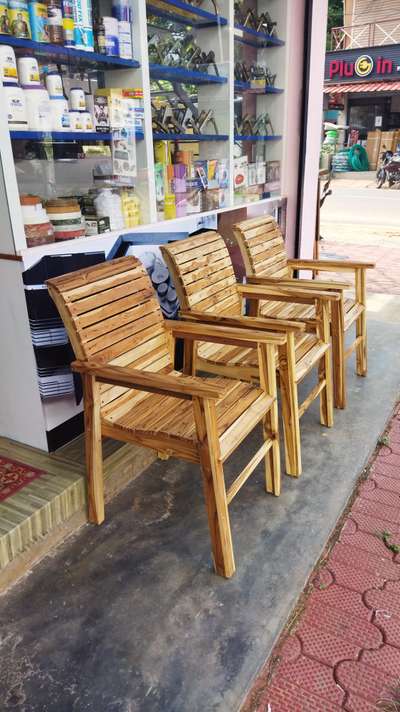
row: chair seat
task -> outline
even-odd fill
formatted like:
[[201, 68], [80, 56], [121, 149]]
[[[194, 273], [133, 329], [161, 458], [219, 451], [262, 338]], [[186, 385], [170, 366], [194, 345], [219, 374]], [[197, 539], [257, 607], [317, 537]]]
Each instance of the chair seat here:
[[[143, 440], [153, 437], [176, 440], [193, 444], [197, 443], [197, 439], [192, 401], [156, 394], [137, 392], [132, 390], [119, 397], [102, 409], [102, 425], [111, 427], [118, 430], [123, 434], [131, 433], [132, 439]], [[271, 397], [266, 395], [264, 391], [248, 383], [217, 377], [202, 380], [210, 381], [217, 386], [223, 388], [223, 395], [216, 403], [217, 425], [218, 436], [221, 437], [256, 401], [261, 410], [260, 419], [274, 401]], [[175, 375], [179, 378], [181, 373], [173, 371], [168, 375]]]
[[[262, 303], [260, 310], [262, 316], [270, 318], [276, 318], [300, 321], [306, 319], [316, 319], [316, 311], [314, 305], [295, 304], [291, 303], [267, 301]], [[349, 298], [344, 298], [344, 330], [347, 331], [348, 329], [361, 314], [364, 310], [364, 306], [360, 304], [353, 299]]]
[[[241, 375], [245, 377], [245, 372], [247, 369], [247, 376], [257, 377], [258, 373], [258, 357], [256, 349], [201, 343], [198, 348], [199, 368], [205, 366], [205, 362], [210, 365], [215, 364], [215, 366], [241, 367], [243, 371]], [[314, 334], [309, 334], [303, 332], [295, 337], [296, 379], [297, 383], [308, 373], [319, 360], [329, 347]], [[277, 367], [278, 365], [278, 353], [277, 355]]]

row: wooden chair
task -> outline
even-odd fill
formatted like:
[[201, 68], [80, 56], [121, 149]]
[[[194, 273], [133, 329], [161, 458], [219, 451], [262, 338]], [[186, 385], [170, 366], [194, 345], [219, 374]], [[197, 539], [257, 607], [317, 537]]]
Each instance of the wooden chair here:
[[[171, 321], [164, 321], [147, 273], [135, 257], [124, 257], [90, 268], [48, 280], [48, 288], [63, 320], [78, 360], [71, 366], [83, 376], [86, 453], [90, 521], [100, 524], [104, 519], [104, 504], [101, 437], [105, 436], [141, 445], [201, 465], [215, 570], [220, 575], [230, 577], [235, 571], [228, 506], [241, 487], [263, 459], [265, 464], [266, 490], [276, 495], [280, 494], [280, 467], [275, 365], [276, 347], [284, 344], [285, 338], [281, 333]], [[254, 348], [258, 355], [261, 378], [259, 387], [245, 382], [220, 378], [194, 378], [175, 371], [173, 365], [173, 345], [176, 337], [184, 338], [185, 344], [198, 340], [247, 349]], [[258, 423], [263, 424], [263, 444], [227, 491], [224, 482], [223, 464]]]
[[[192, 238], [162, 246], [161, 250], [171, 273], [181, 305], [181, 317], [188, 319], [229, 326], [241, 324], [249, 327], [279, 330], [286, 334], [286, 343], [279, 348], [280, 356], [277, 362], [282, 400], [282, 412], [285, 438], [286, 472], [294, 477], [301, 474], [300, 418], [316, 397], [320, 396], [320, 422], [329, 427], [333, 425], [333, 409], [330, 354], [329, 313], [329, 302], [339, 299], [338, 295], [321, 291], [287, 289], [281, 286], [261, 287], [257, 285], [242, 285], [237, 283], [228, 250], [222, 237], [213, 231]], [[188, 344], [185, 353], [185, 372], [193, 374], [200, 371], [253, 381], [259, 379], [256, 350], [200, 342], [195, 350], [193, 344]], [[299, 331], [299, 324], [292, 321], [260, 319], [243, 316], [243, 298], [249, 299], [257, 307], [259, 299], [272, 298], [284, 303], [297, 299], [301, 305], [314, 309], [316, 304], [320, 317], [317, 334], [306, 334], [304, 324]], [[298, 385], [313, 368], [318, 368], [318, 383], [300, 406], [298, 400]]]
[[[373, 268], [375, 264], [337, 260], [308, 260], [288, 259], [281, 231], [277, 223], [271, 215], [239, 222], [234, 227], [234, 234], [240, 248], [245, 265], [248, 282], [252, 284], [291, 286], [320, 290], [335, 291], [340, 294], [340, 300], [331, 303], [331, 324], [334, 380], [334, 401], [337, 408], [346, 408], [346, 359], [356, 350], [356, 371], [358, 375], [365, 376], [367, 372], [366, 288], [366, 269]], [[297, 304], [284, 305], [274, 300], [262, 301], [259, 313], [269, 318], [283, 318], [307, 322], [310, 331], [315, 332], [317, 327], [317, 315], [314, 307]], [[355, 297], [346, 297], [343, 292], [352, 286], [344, 282], [293, 278], [293, 272], [298, 269], [305, 269], [314, 272], [324, 271], [349, 273], [355, 273]], [[349, 348], [345, 351], [345, 334], [355, 322], [356, 326], [356, 338]]]

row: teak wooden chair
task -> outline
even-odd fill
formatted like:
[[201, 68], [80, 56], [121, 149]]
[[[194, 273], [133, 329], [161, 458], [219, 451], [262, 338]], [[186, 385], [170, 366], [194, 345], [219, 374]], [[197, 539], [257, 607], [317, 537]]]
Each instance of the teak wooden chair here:
[[[248, 283], [262, 285], [272, 285], [277, 283], [281, 286], [291, 286], [318, 290], [337, 291], [340, 295], [340, 300], [331, 303], [331, 326], [334, 380], [334, 401], [337, 408], [346, 408], [346, 359], [356, 350], [356, 373], [364, 377], [367, 373], [366, 287], [366, 269], [375, 267], [374, 263], [334, 260], [316, 260], [288, 259], [285, 249], [284, 241], [279, 226], [271, 215], [239, 222], [234, 227], [234, 234], [240, 248], [245, 265]], [[260, 314], [270, 318], [284, 318], [306, 322], [310, 331], [316, 331], [318, 318], [314, 306], [304, 305], [296, 303], [283, 305], [275, 300], [271, 300], [261, 302]], [[355, 273], [355, 293], [353, 298], [344, 295], [344, 291], [352, 287], [349, 283], [330, 280], [294, 279], [293, 272], [299, 269], [310, 270], [314, 273], [321, 271]], [[356, 338], [346, 351], [345, 347], [345, 334], [355, 322], [356, 328]]]
[[[49, 280], [47, 285], [66, 327], [77, 359], [71, 367], [83, 376], [87, 476], [90, 521], [99, 524], [105, 519], [101, 436], [134, 443], [201, 465], [215, 570], [220, 575], [230, 578], [235, 569], [228, 506], [244, 483], [263, 459], [265, 464], [266, 490], [276, 495], [280, 494], [280, 466], [275, 364], [276, 347], [284, 344], [285, 336], [280, 333], [164, 320], [149, 278], [142, 264], [135, 257], [125, 257]], [[239, 380], [189, 377], [174, 370], [172, 350], [176, 336], [184, 339], [186, 343], [197, 340], [257, 351], [261, 377], [259, 387]], [[225, 487], [223, 464], [258, 423], [263, 424], [263, 444], [229, 488]]]
[[[320, 396], [320, 422], [329, 427], [333, 425], [332, 379], [330, 358], [329, 303], [340, 298], [337, 294], [300, 289], [294, 290], [279, 286], [240, 285], [236, 280], [229, 252], [222, 237], [213, 231], [198, 236], [161, 246], [162, 253], [171, 273], [180, 302], [182, 318], [229, 326], [239, 324], [254, 328], [279, 330], [286, 335], [286, 343], [279, 347], [280, 357], [277, 362], [282, 400], [282, 414], [284, 427], [286, 462], [286, 473], [295, 476], [301, 475], [300, 418], [316, 397]], [[187, 345], [185, 353], [185, 372], [192, 374], [201, 371], [252, 381], [258, 380], [257, 356], [254, 349], [201, 343], [195, 349], [193, 343]], [[257, 305], [259, 299], [272, 298], [286, 303], [297, 299], [300, 304], [315, 308], [316, 303], [320, 317], [317, 334], [306, 334], [304, 324], [299, 330], [299, 324], [292, 321], [260, 319], [243, 316], [243, 301], [246, 297]], [[318, 383], [300, 406], [298, 400], [298, 385], [313, 368], [318, 368]]]

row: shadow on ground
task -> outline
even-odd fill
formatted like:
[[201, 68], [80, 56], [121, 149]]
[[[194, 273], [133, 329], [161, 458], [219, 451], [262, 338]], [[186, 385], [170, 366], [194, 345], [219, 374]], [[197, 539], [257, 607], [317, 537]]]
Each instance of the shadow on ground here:
[[[304, 475], [297, 481], [284, 476], [282, 495], [278, 500], [263, 493], [263, 474], [259, 467], [233, 504], [231, 512], [237, 572], [231, 581], [221, 580], [211, 572], [208, 535], [198, 468], [173, 461], [155, 463], [108, 507], [106, 524], [99, 528], [88, 526], [35, 569], [34, 573], [0, 601], [0, 709], [33, 712], [186, 712], [237, 711], [254, 675], [266, 659], [334, 525], [394, 406], [400, 387], [398, 362], [400, 323], [393, 324], [378, 301], [369, 323], [370, 343], [370, 372], [368, 380], [349, 375], [349, 408], [343, 412], [335, 412], [335, 428], [328, 431], [318, 425], [318, 406], [315, 402], [302, 421]], [[237, 473], [256, 446], [257, 434], [248, 441], [232, 465]]]

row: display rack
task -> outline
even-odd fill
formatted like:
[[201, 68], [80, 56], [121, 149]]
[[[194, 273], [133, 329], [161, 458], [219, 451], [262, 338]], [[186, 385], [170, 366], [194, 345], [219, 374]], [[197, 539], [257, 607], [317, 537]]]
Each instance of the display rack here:
[[[43, 63], [52, 62], [76, 74], [84, 72], [99, 76], [99, 86], [106, 88], [138, 89], [143, 92], [143, 130], [135, 130], [137, 173], [134, 182], [134, 190], [140, 201], [141, 220], [139, 226], [114, 229], [104, 233], [33, 247], [27, 246], [20, 202], [21, 174], [27, 176], [23, 192], [41, 192], [41, 180], [55, 186], [57, 197], [74, 194], [87, 185], [92, 188], [92, 174], [98, 160], [94, 149], [112, 147], [113, 131], [51, 131], [9, 130], [5, 110], [0, 108], [0, 151], [4, 182], [0, 184], [4, 212], [9, 218], [9, 225], [0, 238], [0, 253], [18, 261], [18, 270], [23, 272], [35, 266], [43, 257], [97, 253], [107, 256], [121, 235], [139, 235], [142, 231], [152, 232], [189, 233], [203, 227], [216, 227], [219, 215], [225, 217], [238, 208], [252, 209], [257, 203], [266, 213], [276, 208], [284, 191], [279, 174], [284, 157], [288, 108], [286, 90], [288, 73], [286, 41], [290, 0], [261, 0], [254, 4], [257, 11], [268, 10], [277, 22], [277, 35], [255, 32], [234, 22], [234, 3], [229, 0], [218, 0], [219, 15], [214, 14], [212, 0], [204, 0], [201, 6], [177, 0], [131, 0], [133, 23], [133, 60], [0, 35], [0, 45], [11, 45], [18, 56], [34, 56]], [[72, 396], [43, 403], [38, 389], [34, 353], [23, 355], [29, 348], [30, 332], [23, 305], [24, 297], [19, 278], [14, 271], [13, 291], [20, 310], [19, 328], [24, 328], [25, 347], [19, 349], [10, 383], [18, 382], [17, 367], [20, 360], [24, 361], [24, 408], [30, 409], [34, 426], [26, 421], [25, 414], [21, 412], [7, 430], [7, 435], [44, 449], [73, 436], [81, 426], [82, 403], [76, 403]], [[214, 162], [226, 167], [226, 185], [206, 189], [199, 210], [167, 220], [157, 193], [156, 175], [159, 161], [158, 152], [192, 153], [195, 161], [205, 166]], [[202, 67], [203, 71], [186, 67], [149, 62], [147, 35], [149, 18], [153, 29], [160, 22], [160, 32], [166, 34], [171, 26], [192, 35], [205, 54], [214, 53], [216, 69]], [[177, 84], [193, 99], [200, 113], [212, 110], [217, 130], [206, 124], [200, 133], [194, 129], [161, 131], [152, 123], [152, 101], [165, 97], [174, 103]], [[276, 163], [276, 180], [270, 180], [265, 169], [265, 178], [255, 191], [235, 191], [236, 161], [245, 155], [255, 156], [259, 164]], [[235, 63], [238, 53], [251, 63], [266, 63], [276, 77], [274, 85], [254, 88], [247, 82], [235, 81]], [[250, 107], [255, 118], [266, 111], [270, 115], [274, 133], [242, 134], [235, 129], [235, 114], [240, 101]], [[33, 169], [23, 154], [25, 143], [35, 159]], [[4, 89], [0, 84], [0, 105], [5, 108]], [[212, 192], [221, 194], [219, 204], [210, 199]], [[105, 3], [111, 15], [111, 0], [102, 0], [102, 9]], [[64, 145], [69, 152], [63, 160]]]

